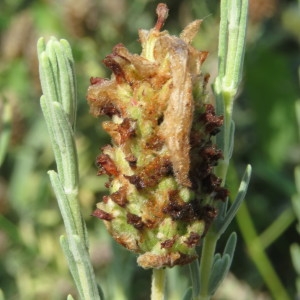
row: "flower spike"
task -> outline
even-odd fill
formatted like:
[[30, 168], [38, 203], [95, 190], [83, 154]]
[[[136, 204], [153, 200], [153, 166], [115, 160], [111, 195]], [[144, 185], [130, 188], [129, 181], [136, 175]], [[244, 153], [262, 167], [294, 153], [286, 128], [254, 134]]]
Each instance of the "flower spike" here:
[[126, 248], [139, 254], [138, 264], [145, 268], [159, 268], [186, 264], [197, 258], [196, 249], [217, 214], [216, 201], [226, 199], [228, 192], [222, 185], [221, 179], [214, 174], [214, 168], [222, 157], [222, 153], [212, 141], [212, 137], [217, 134], [223, 123], [223, 116], [216, 116], [214, 106], [207, 101], [206, 88], [209, 76], [202, 73], [201, 68], [209, 52], [196, 50], [191, 44], [201, 24], [201, 20], [194, 21], [184, 29], [180, 37], [172, 36], [166, 31], [160, 31], [168, 15], [168, 7], [164, 4], [159, 4], [157, 8], [158, 21], [152, 30], [139, 30], [139, 35], [142, 48], [142, 55], [132, 54], [121, 44], [116, 45], [103, 62], [113, 73], [110, 79], [92, 78], [87, 97], [91, 113], [95, 116], [107, 115], [111, 120], [103, 122], [103, 128], [112, 138], [111, 144], [102, 148], [102, 153], [97, 157], [98, 175], [106, 174], [109, 178], [107, 185], [110, 193], [99, 203], [93, 215], [103, 220], [108, 230], [115, 240]]

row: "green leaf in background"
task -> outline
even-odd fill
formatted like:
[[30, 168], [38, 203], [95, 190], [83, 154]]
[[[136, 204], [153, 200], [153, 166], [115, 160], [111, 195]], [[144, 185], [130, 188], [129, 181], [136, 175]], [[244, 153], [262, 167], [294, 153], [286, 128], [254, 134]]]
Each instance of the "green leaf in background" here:
[[245, 87], [246, 93], [246, 97], [249, 98], [249, 105], [251, 105], [253, 116], [256, 121], [256, 133], [259, 139], [255, 145], [254, 154], [259, 158], [265, 157], [269, 159], [272, 164], [279, 167], [286, 161], [289, 147], [296, 137], [294, 103], [298, 96], [295, 81], [293, 81], [291, 71], [289, 67], [290, 60], [280, 52], [271, 48], [251, 49], [246, 56], [246, 70], [245, 79], [246, 83]]
[[2, 103], [0, 103], [0, 168], [2, 164], [6, 154], [8, 150], [11, 133], [12, 121], [12, 109], [11, 105], [5, 98], [1, 97], [0, 98], [2, 101]]

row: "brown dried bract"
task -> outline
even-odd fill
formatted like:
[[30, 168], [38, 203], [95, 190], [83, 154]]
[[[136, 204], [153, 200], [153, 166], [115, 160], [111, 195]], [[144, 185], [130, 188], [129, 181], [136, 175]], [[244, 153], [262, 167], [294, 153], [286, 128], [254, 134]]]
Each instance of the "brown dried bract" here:
[[96, 84], [101, 83], [104, 81], [105, 81], [105, 79], [98, 77], [91, 77], [90, 80], [90, 84], [92, 85]]
[[92, 214], [92, 216], [93, 216], [106, 221], [111, 221], [113, 218], [114, 217], [110, 214], [102, 210], [97, 208]]
[[217, 209], [209, 205], [207, 205], [202, 207], [201, 216], [201, 217], [205, 222], [205, 232], [206, 232], [217, 215]]
[[106, 79], [101, 80], [103, 81], [98, 80], [94, 84], [90, 85], [88, 92], [87, 99], [89, 103], [90, 107], [90, 112], [96, 117], [103, 115], [108, 115], [110, 118], [114, 115], [122, 116], [123, 114], [124, 108], [121, 101], [118, 100], [117, 89], [117, 84], [115, 81], [111, 81]]
[[208, 163], [212, 166], [216, 166], [219, 159], [223, 158], [223, 155], [221, 150], [217, 149], [216, 148], [214, 145], [209, 145], [200, 150], [200, 154], [203, 160]]
[[126, 81], [125, 74], [122, 67], [116, 60], [116, 56], [113, 52], [113, 54], [106, 56], [106, 57], [103, 61], [106, 66], [112, 70], [116, 77], [117, 84], [118, 83], [122, 83], [125, 79]]
[[170, 239], [166, 240], [162, 242], [161, 243], [161, 248], [163, 248], [167, 249], [172, 248], [173, 244], [174, 246], [175, 240], [176, 239]]
[[164, 139], [161, 137], [155, 134], [154, 134], [147, 140], [145, 144], [145, 148], [148, 149], [159, 151], [161, 150], [164, 144]]
[[135, 136], [136, 121], [129, 118], [124, 118], [122, 123], [121, 124], [117, 124], [113, 122], [103, 122], [103, 126], [104, 130], [108, 132], [111, 136], [114, 142], [118, 145], [120, 145], [124, 143], [130, 138], [134, 136]]
[[203, 123], [205, 124], [205, 129], [208, 134], [215, 135], [219, 132], [220, 129], [219, 129], [223, 124], [223, 116], [216, 116], [214, 106], [210, 104], [206, 104], [208, 105], [205, 105], [205, 111], [204, 113], [200, 115], [199, 120]]
[[158, 184], [161, 179], [172, 171], [172, 166], [168, 157], [163, 157], [159, 156], [154, 159], [147, 165], [144, 167], [137, 170], [137, 174], [135, 175], [129, 176], [125, 176], [129, 181], [131, 184], [135, 185], [137, 189], [140, 189], [152, 187]]
[[195, 199], [189, 202], [183, 202], [178, 193], [179, 192], [175, 190], [170, 192], [169, 193], [169, 200], [165, 206], [162, 209], [163, 212], [168, 215], [174, 220], [177, 220], [187, 222], [192, 222], [195, 220], [201, 220], [203, 217], [203, 212], [201, 202], [197, 199]]
[[144, 226], [145, 224], [143, 223], [142, 218], [137, 215], [131, 213], [127, 213], [127, 223], [133, 225], [136, 229], [141, 230]]
[[123, 186], [116, 192], [112, 194], [111, 194], [110, 198], [121, 207], [125, 207], [128, 202], [127, 198], [126, 197], [126, 188], [127, 187]]
[[179, 220], [188, 222], [196, 219], [195, 213], [191, 204], [192, 203], [184, 203], [170, 202], [164, 209], [163, 207], [163, 212], [169, 215], [170, 215], [173, 220]]
[[201, 237], [198, 233], [192, 232], [191, 233], [189, 237], [185, 242], [190, 248], [192, 248], [199, 244]]
[[216, 200], [220, 200], [224, 202], [227, 198], [229, 195], [229, 190], [224, 187], [220, 186], [218, 187], [216, 187], [214, 191], [214, 196], [212, 197]]
[[137, 165], [137, 159], [132, 153], [128, 155], [125, 158], [126, 160], [129, 164], [132, 169], [136, 169]]
[[118, 176], [119, 174], [119, 172], [114, 162], [109, 156], [109, 155], [103, 153], [99, 155], [96, 160], [96, 165], [98, 166], [99, 170], [97, 174], [98, 175], [106, 174], [110, 176], [112, 175], [114, 176]]

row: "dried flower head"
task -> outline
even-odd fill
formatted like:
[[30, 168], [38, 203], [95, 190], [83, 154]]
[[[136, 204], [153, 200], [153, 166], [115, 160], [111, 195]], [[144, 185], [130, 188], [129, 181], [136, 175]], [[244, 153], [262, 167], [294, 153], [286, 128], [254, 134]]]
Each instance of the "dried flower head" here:
[[190, 45], [198, 30], [202, 20], [195, 20], [185, 28], [179, 37], [169, 35], [168, 31], [160, 31], [168, 15], [168, 7], [164, 4], [159, 4], [157, 8], [158, 21], [152, 30], [139, 30], [139, 36], [142, 47], [141, 55], [132, 54], [121, 44], [116, 45], [113, 50], [104, 60], [104, 64], [113, 71], [112, 79], [92, 78], [87, 97], [93, 116], [107, 115], [111, 120], [103, 122], [103, 128], [112, 137], [112, 145], [105, 146], [97, 159], [98, 175], [106, 174], [110, 177], [107, 185], [110, 191], [109, 196], [104, 196], [102, 202], [98, 203], [93, 215], [103, 220], [110, 233], [116, 241], [128, 249], [139, 254], [138, 264], [145, 268], [158, 268], [189, 263], [197, 257], [195, 249], [217, 213], [214, 204], [214, 200], [224, 200], [227, 196], [227, 190], [221, 186], [221, 180], [213, 174], [213, 170], [222, 154], [212, 142], [211, 137], [217, 133], [223, 122], [222, 117], [216, 116], [213, 105], [208, 104], [205, 89], [209, 76], [201, 73], [201, 67], [207, 56], [207, 51], [199, 51]]

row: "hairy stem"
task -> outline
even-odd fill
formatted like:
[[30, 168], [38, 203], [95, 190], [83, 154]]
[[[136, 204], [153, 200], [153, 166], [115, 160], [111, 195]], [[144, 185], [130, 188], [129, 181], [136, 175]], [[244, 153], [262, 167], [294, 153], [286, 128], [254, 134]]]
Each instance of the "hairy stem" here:
[[164, 269], [153, 269], [152, 277], [151, 296], [151, 300], [163, 300], [164, 298], [165, 277], [166, 271], [165, 269]]

